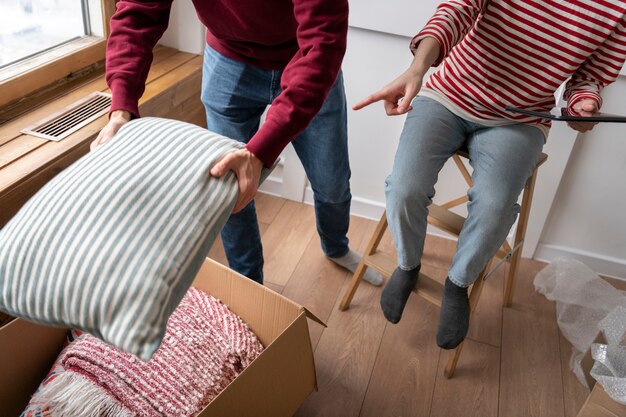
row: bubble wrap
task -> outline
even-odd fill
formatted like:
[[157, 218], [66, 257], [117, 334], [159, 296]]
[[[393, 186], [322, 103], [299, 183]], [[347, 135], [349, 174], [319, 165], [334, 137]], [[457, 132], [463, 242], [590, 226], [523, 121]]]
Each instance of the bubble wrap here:
[[609, 345], [621, 345], [626, 346], [626, 341], [624, 337], [626, 333], [626, 307], [618, 305], [604, 318], [599, 322], [598, 327], [604, 334]]
[[590, 374], [604, 389], [611, 398], [617, 402], [626, 405], [626, 346], [597, 344], [595, 342], [592, 346], [592, 356], [595, 362]]
[[[535, 290], [556, 302], [557, 321], [563, 335], [572, 345], [572, 355], [569, 366], [582, 384], [587, 386], [581, 364], [585, 352], [592, 347], [592, 342], [600, 331], [604, 332], [608, 345], [594, 344], [598, 357], [593, 356], [596, 362], [591, 375], [601, 384], [612, 398], [619, 402], [626, 401], [626, 344], [624, 338], [626, 331], [626, 293], [616, 289], [581, 262], [574, 260], [559, 259], [554, 261], [538, 273], [534, 280]], [[605, 346], [604, 350], [598, 346]]]

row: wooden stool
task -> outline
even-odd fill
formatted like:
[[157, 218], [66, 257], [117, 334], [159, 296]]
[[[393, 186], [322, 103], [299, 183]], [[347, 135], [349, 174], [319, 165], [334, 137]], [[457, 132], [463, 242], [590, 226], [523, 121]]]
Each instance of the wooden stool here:
[[[503, 304], [506, 308], [511, 305], [513, 295], [514, 281], [521, 255], [538, 167], [547, 160], [547, 155], [543, 153], [527, 181], [523, 190], [517, 226], [512, 247], [506, 239], [494, 257], [500, 260], [498, 264], [490, 271], [493, 258], [481, 272], [471, 288], [469, 295], [470, 315], [474, 312], [478, 303], [485, 279], [498, 267], [504, 262], [509, 262], [509, 270], [507, 276]], [[387, 228], [386, 211], [381, 217], [347, 289], [340, 305], [340, 310], [345, 311], [349, 306], [367, 268], [372, 267], [388, 279], [397, 266], [395, 258], [376, 250]], [[463, 226], [465, 218], [449, 210], [468, 201], [468, 196], [464, 195], [440, 205], [432, 204], [429, 207], [428, 223], [454, 235], [458, 236]], [[414, 291], [428, 301], [440, 307], [443, 294], [443, 284], [421, 273]], [[452, 157], [469, 188], [473, 185], [471, 176], [461, 158], [470, 158], [466, 149], [461, 149]], [[462, 349], [463, 342], [453, 350], [444, 371], [444, 375], [448, 378], [452, 377]]]

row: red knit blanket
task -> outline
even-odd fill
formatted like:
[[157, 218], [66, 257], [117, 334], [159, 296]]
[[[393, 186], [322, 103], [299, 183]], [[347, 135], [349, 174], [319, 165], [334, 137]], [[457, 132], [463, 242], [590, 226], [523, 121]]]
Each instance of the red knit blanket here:
[[90, 335], [84, 335], [72, 343], [60, 356], [59, 363], [63, 370], [37, 392], [32, 401], [45, 407], [51, 415], [78, 417], [83, 416], [192, 416], [199, 412], [261, 353], [262, 346], [254, 334], [241, 319], [215, 298], [192, 287], [169, 319], [166, 334], [161, 345], [149, 361], [143, 361]]

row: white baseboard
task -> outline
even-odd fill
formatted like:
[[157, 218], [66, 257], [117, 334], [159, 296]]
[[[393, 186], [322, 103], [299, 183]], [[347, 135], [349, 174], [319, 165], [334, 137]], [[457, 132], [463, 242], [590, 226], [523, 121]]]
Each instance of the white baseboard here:
[[[351, 202], [351, 207], [350, 214], [356, 216], [378, 221], [385, 209], [385, 205], [377, 201], [367, 199], [353, 196]], [[313, 196], [313, 192], [310, 187], [306, 187], [303, 203], [313, 205], [314, 201]]]
[[[385, 205], [381, 202], [353, 196], [351, 203], [351, 215], [377, 221], [381, 218], [380, 217], [385, 209]], [[429, 234], [452, 240], [457, 240], [456, 237], [431, 225], [428, 225], [427, 232]], [[313, 205], [313, 190], [308, 186], [305, 192], [304, 203]]]
[[622, 259], [610, 257], [595, 253], [583, 251], [573, 248], [547, 244], [542, 244], [541, 241], [538, 245], [533, 258], [537, 260], [549, 263], [557, 259], [574, 259], [583, 263], [595, 272], [600, 275], [622, 280], [626, 280], [626, 259]]
[[278, 197], [282, 197], [282, 188], [283, 184], [281, 179], [273, 177], [274, 176], [269, 176], [261, 185], [258, 190], [260, 192]]

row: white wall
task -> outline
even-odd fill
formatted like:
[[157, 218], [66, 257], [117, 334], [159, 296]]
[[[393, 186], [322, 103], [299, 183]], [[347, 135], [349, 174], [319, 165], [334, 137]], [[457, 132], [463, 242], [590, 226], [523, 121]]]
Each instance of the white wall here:
[[350, 11], [349, 22], [351, 27], [367, 29], [385, 33], [409, 37], [414, 36], [420, 27], [425, 25], [435, 11], [441, 0], [388, 0], [384, 1], [376, 0], [358, 0], [350, 3]]
[[[612, 276], [626, 278], [626, 124], [598, 124], [591, 132], [578, 136], [540, 240], [536, 256], [540, 259], [550, 260], [560, 256], [574, 256], [596, 270]], [[615, 83], [604, 89], [603, 94], [604, 103], [602, 111], [618, 114], [626, 114], [626, 77], [621, 77]]]
[[185, 52], [200, 54], [203, 52], [205, 43], [204, 38], [205, 28], [200, 22], [193, 6], [191, 0], [179, 0], [173, 2], [168, 29], [164, 34], [160, 42], [161, 44], [175, 48]]

